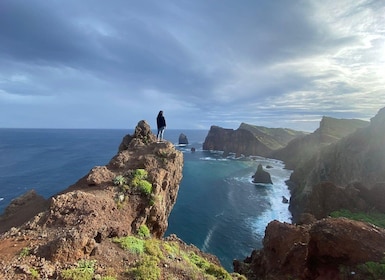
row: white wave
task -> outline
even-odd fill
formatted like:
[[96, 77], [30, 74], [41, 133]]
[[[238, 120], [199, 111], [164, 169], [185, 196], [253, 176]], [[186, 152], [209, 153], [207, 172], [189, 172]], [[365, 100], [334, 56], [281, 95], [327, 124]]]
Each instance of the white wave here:
[[219, 217], [224, 215], [224, 211], [222, 211], [222, 212], [215, 215], [215, 217]]
[[2, 197], [0, 197], [0, 201], [4, 200], [4, 198]]
[[285, 181], [289, 179], [292, 172], [291, 170], [285, 169], [285, 164], [281, 161], [272, 159], [264, 158], [256, 158], [256, 164], [260, 163], [264, 166], [271, 165], [269, 166], [273, 167], [266, 170], [270, 173], [273, 184], [266, 184], [260, 187], [264, 187], [268, 194], [268, 201], [270, 205], [267, 209], [256, 218], [249, 218], [245, 221], [252, 229], [259, 236], [263, 237], [265, 229], [269, 222], [273, 220], [277, 220], [281, 222], [286, 222], [291, 223], [292, 216], [289, 210], [287, 203], [283, 203], [283, 196], [288, 199], [290, 199], [290, 192], [287, 185], [286, 185]]
[[208, 232], [205, 238], [204, 243], [202, 247], [202, 251], [203, 251], [207, 252], [209, 247], [210, 242], [213, 234], [216, 229], [217, 226], [215, 224]]
[[229, 160], [225, 158], [221, 158], [205, 157], [201, 157], [200, 160], [211, 161], [227, 161]]

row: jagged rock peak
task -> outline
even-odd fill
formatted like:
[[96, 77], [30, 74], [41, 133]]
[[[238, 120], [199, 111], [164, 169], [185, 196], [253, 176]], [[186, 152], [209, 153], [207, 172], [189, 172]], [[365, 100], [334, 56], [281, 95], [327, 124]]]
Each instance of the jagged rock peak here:
[[123, 138], [122, 142], [119, 147], [119, 151], [125, 150], [129, 148], [132, 148], [136, 146], [141, 146], [156, 142], [156, 137], [152, 132], [150, 126], [145, 120], [140, 120], [142, 121], [139, 121], [134, 131], [134, 135], [127, 135]]
[[253, 179], [253, 183], [258, 184], [273, 184], [272, 180], [271, 179], [270, 173], [264, 170], [262, 166], [262, 164], [259, 164], [255, 173], [252, 177]]

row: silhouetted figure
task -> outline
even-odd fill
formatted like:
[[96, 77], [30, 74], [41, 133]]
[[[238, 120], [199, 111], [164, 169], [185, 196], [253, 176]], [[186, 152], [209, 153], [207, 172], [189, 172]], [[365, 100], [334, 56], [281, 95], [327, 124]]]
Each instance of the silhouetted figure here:
[[166, 127], [166, 123], [165, 119], [163, 115], [163, 111], [159, 111], [157, 118], [157, 130], [158, 128], [157, 136], [157, 140], [158, 142], [163, 141], [163, 137], [164, 131]]

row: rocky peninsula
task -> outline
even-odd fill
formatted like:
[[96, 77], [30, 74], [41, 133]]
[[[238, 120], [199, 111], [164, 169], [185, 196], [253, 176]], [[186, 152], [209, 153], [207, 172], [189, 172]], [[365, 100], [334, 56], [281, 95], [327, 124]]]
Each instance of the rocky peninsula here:
[[245, 125], [235, 131], [212, 126], [204, 144], [204, 148], [245, 155], [272, 156], [285, 161], [293, 171], [289, 185], [291, 192], [290, 207], [293, 217], [293, 224], [271, 221], [266, 228], [262, 249], [253, 251], [247, 259], [234, 261], [234, 274], [225, 271], [216, 257], [202, 252], [194, 246], [186, 244], [176, 236], [163, 237], [167, 227], [167, 219], [176, 200], [182, 175], [183, 155], [168, 142], [157, 143], [146, 121], [140, 121], [133, 134], [124, 137], [117, 153], [106, 166], [97, 166], [72, 186], [47, 200], [32, 191], [13, 201], [0, 218], [0, 279], [100, 279], [104, 280], [121, 279], [278, 279], [336, 279], [383, 279], [384, 275], [385, 229], [381, 226], [374, 225], [375, 221], [365, 222], [338, 217], [334, 213], [342, 210], [365, 215], [385, 214], [385, 107], [368, 122], [356, 120], [338, 120], [324, 116], [317, 131], [307, 135], [280, 130], [271, 138], [272, 132], [259, 127], [254, 131]]
[[182, 175], [183, 155], [169, 142], [158, 143], [146, 121], [140, 121], [136, 127], [133, 135], [126, 135], [123, 139], [118, 152], [107, 165], [94, 167], [91, 171], [69, 188], [47, 200], [32, 191], [21, 197], [12, 201], [0, 219], [0, 266], [0, 279], [141, 279], [145, 280], [158, 279], [213, 279], [217, 277], [221, 279], [239, 279], [236, 274], [231, 275], [221, 267], [217, 258], [202, 252], [192, 245], [188, 245], [174, 235], [164, 239], [163, 235], [167, 228], [168, 217], [176, 200]]

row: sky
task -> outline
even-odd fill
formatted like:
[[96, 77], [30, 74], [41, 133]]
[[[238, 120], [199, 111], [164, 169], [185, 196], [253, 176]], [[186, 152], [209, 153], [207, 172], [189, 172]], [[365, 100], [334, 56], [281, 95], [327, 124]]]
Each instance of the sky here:
[[152, 128], [156, 128], [156, 115], [163, 109], [168, 129], [209, 129], [212, 125], [237, 129], [242, 122], [269, 127], [281, 127], [314, 132], [323, 116], [369, 120], [385, 105], [385, 0], [345, 0], [193, 0], [156, 1], [106, 0], [1, 0], [0, 5], [0, 128], [134, 128], [140, 120], [146, 120]]

